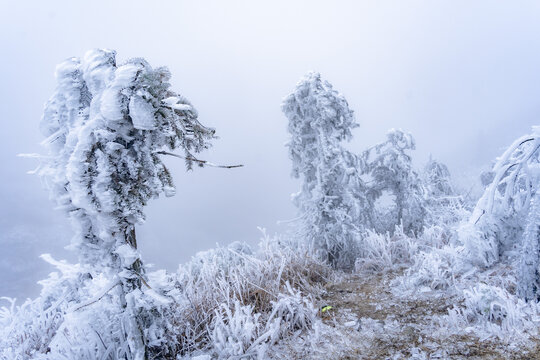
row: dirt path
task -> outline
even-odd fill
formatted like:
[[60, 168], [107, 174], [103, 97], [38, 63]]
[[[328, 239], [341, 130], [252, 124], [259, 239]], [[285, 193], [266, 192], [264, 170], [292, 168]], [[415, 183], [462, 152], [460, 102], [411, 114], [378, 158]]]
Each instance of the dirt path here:
[[513, 349], [506, 344], [492, 340], [481, 341], [476, 336], [449, 336], [433, 335], [433, 330], [439, 320], [455, 304], [459, 303], [458, 299], [440, 292], [425, 293], [407, 299], [393, 294], [390, 290], [390, 281], [400, 274], [390, 273], [381, 275], [361, 276], [357, 275], [345, 276], [341, 282], [328, 284], [319, 305], [324, 306], [328, 305], [334, 308], [321, 314], [326, 325], [332, 327], [343, 335], [340, 341], [345, 345], [338, 349], [337, 359], [402, 359], [406, 358], [419, 359], [540, 359], [540, 346], [533, 349]]

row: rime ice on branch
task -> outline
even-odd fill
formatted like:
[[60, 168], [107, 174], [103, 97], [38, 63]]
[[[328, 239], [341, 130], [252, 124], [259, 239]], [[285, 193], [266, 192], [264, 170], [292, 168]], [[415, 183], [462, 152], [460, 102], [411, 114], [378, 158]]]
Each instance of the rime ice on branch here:
[[356, 162], [356, 158], [342, 147], [341, 142], [352, 138], [351, 130], [358, 126], [353, 117], [353, 113], [343, 95], [332, 89], [331, 84], [321, 80], [319, 73], [310, 73], [299, 82], [293, 93], [286, 97], [282, 105], [282, 109], [289, 121], [288, 127], [291, 137], [288, 146], [293, 165], [293, 177], [303, 177], [302, 191], [295, 195], [294, 201], [301, 213], [303, 234], [318, 253], [336, 267], [351, 267], [354, 262], [356, 243], [363, 214], [361, 210], [366, 203], [363, 188]]

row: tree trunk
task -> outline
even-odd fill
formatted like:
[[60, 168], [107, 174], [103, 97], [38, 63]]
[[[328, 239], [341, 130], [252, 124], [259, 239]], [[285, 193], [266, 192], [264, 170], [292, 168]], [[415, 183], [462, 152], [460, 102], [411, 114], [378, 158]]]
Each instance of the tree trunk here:
[[[135, 290], [140, 290], [142, 286], [142, 278], [144, 271], [141, 260], [137, 259], [127, 270], [134, 275], [134, 277], [122, 279], [122, 287], [120, 297], [125, 316], [124, 321], [129, 347], [134, 360], [148, 360], [148, 351], [143, 329], [144, 327], [140, 312], [137, 308], [134, 296], [136, 296]], [[135, 226], [131, 224], [126, 227], [125, 236], [126, 243], [137, 249]]]

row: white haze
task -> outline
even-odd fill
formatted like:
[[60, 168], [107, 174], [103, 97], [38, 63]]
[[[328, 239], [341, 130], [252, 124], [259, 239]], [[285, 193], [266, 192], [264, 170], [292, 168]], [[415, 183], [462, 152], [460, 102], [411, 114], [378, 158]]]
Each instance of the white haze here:
[[46, 251], [61, 259], [70, 255], [62, 248], [69, 243], [70, 229], [62, 214], [55, 211], [38, 179], [25, 173], [37, 165], [34, 160], [17, 158], [15, 154], [41, 152], [38, 124], [45, 103], [55, 88], [54, 66], [69, 56], [82, 56], [86, 50], [97, 47], [117, 49], [119, 60], [144, 56], [152, 66], [169, 66], [174, 90], [188, 97], [199, 111], [201, 123], [215, 127], [220, 139], [200, 157], [217, 163], [244, 164], [245, 168], [228, 170], [207, 168], [185, 174], [183, 161], [168, 159], [178, 189], [176, 197], [153, 200], [148, 209], [147, 223], [138, 229], [140, 248], [146, 261], [171, 270], [201, 250], [238, 240], [256, 243], [259, 237], [257, 226], [267, 227], [272, 232], [285, 230], [275, 222], [295, 217], [295, 210], [290, 202], [290, 194], [299, 190], [299, 182], [289, 179], [291, 166], [284, 144], [287, 140], [286, 120], [280, 110], [281, 101], [308, 70], [317, 70], [345, 95], [360, 124], [348, 149], [358, 152], [383, 139], [387, 129], [394, 127], [410, 131], [417, 141], [416, 163], [422, 165], [430, 154], [448, 164], [454, 176], [471, 180], [514, 139], [530, 130], [540, 116], [540, 3], [533, 1], [454, 1], [450, 2], [414, 1], [155, 1], [94, 1], [90, 3], [70, 1], [1, 1], [0, 42], [2, 53], [0, 95], [2, 185], [0, 189], [0, 295], [23, 297], [36, 295], [39, 287], [34, 283], [52, 270], [37, 257]]

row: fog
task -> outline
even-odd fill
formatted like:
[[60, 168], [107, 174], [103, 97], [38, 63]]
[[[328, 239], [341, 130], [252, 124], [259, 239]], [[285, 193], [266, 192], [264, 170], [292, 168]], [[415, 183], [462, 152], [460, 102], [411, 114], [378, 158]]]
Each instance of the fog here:
[[54, 66], [67, 57], [81, 56], [90, 48], [111, 48], [117, 50], [119, 62], [132, 57], [144, 57], [154, 66], [167, 66], [171, 69], [173, 89], [189, 98], [199, 112], [200, 122], [216, 129], [219, 140], [199, 157], [217, 163], [244, 163], [241, 169], [203, 168], [187, 173], [181, 160], [167, 159], [178, 189], [176, 197], [155, 199], [148, 207], [146, 223], [137, 229], [143, 260], [172, 271], [198, 251], [239, 240], [255, 245], [260, 237], [258, 225], [273, 233], [287, 229], [275, 222], [296, 217], [289, 195], [299, 190], [300, 182], [290, 178], [290, 162], [284, 145], [287, 141], [286, 120], [280, 110], [281, 100], [307, 71], [316, 70], [346, 96], [360, 124], [348, 148], [356, 153], [384, 139], [386, 131], [393, 127], [412, 132], [416, 140], [415, 163], [421, 166], [430, 155], [447, 164], [463, 186], [471, 186], [472, 180], [515, 138], [529, 131], [540, 115], [540, 4], [535, 1], [296, 1], [47, 1], [3, 1], [0, 14], [0, 44], [2, 50], [0, 92], [0, 117], [2, 122], [0, 157], [2, 165], [0, 195], [0, 296], [24, 297], [38, 295], [37, 281], [53, 269], [38, 258], [39, 254], [50, 253], [56, 258], [74, 258], [63, 249], [73, 235], [63, 213], [57, 212], [38, 178], [25, 173], [38, 165], [34, 160], [15, 157], [19, 153], [43, 152], [38, 126], [44, 102], [54, 93]]

